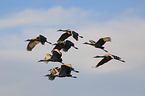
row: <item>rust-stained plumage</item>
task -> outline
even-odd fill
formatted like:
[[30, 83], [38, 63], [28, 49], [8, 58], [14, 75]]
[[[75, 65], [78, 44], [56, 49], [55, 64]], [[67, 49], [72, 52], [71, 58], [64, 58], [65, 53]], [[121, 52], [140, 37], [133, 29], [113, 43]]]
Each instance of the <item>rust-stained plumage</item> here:
[[31, 39], [27, 39], [26, 41], [30, 41], [29, 42], [26, 49], [28, 50], [26, 51], [32, 51], [32, 50], [37, 44], [42, 43], [40, 44], [44, 45], [46, 41], [47, 43], [52, 44], [52, 43], [47, 41], [47, 38], [41, 35], [39, 35], [39, 36]]

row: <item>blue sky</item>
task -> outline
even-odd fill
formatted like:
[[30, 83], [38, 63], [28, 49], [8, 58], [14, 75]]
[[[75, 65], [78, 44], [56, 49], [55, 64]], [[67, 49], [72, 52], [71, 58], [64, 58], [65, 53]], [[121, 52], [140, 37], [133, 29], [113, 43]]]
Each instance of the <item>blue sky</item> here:
[[[0, 0], [0, 59], [1, 57], [0, 72], [1, 80], [0, 87], [0, 96], [43, 96], [48, 95], [57, 96], [61, 94], [65, 96], [69, 95], [70, 96], [86, 96], [90, 95], [92, 96], [96, 95], [101, 96], [145, 96], [145, 75], [144, 77], [145, 69], [144, 71], [145, 64], [144, 60], [145, 54], [144, 56], [145, 43], [144, 45], [145, 37], [145, 0], [30, 0]], [[50, 53], [53, 47], [47, 44], [44, 47], [40, 44], [36, 46], [32, 52], [26, 51], [27, 42], [23, 42], [29, 38], [33, 38], [41, 34], [47, 37], [49, 41], [55, 43], [56, 41], [62, 33], [57, 32], [58, 28], [66, 29], [68, 28], [76, 31], [85, 38], [75, 41], [72, 37], [68, 38], [68, 39], [75, 43], [79, 50], [72, 48], [66, 53], [62, 51], [63, 57], [63, 61], [72, 65], [75, 69], [80, 71], [80, 74], [71, 73], [79, 78], [75, 79], [71, 78], [57, 78], [53, 81], [49, 81], [43, 76], [47, 74], [49, 69], [61, 65], [58, 63], [52, 63], [46, 64], [37, 62], [38, 60], [43, 59], [46, 53]], [[91, 58], [97, 55], [103, 55], [107, 54], [103, 51], [83, 44], [81, 44], [89, 40], [97, 40], [102, 37], [106, 37], [107, 36], [111, 36], [112, 41], [105, 44], [105, 48], [109, 51], [110, 54], [114, 54], [119, 56], [127, 62], [125, 63], [113, 60], [105, 64], [101, 67], [97, 69], [90, 68], [97, 64], [101, 59], [97, 59]]]

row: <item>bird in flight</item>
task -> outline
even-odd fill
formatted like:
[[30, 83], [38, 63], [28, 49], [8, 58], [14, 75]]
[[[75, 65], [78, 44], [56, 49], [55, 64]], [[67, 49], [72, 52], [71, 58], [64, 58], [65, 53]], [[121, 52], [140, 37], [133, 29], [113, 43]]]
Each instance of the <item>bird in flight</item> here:
[[97, 68], [102, 65], [113, 59], [118, 60], [122, 62], [126, 62], [119, 57], [115, 55], [109, 54], [107, 54], [103, 56], [96, 56], [93, 58], [104, 58], [94, 67]]
[[43, 59], [45, 60], [40, 60], [37, 62], [43, 62], [48, 63], [49, 61], [54, 62], [59, 62], [63, 64], [65, 63], [62, 62], [62, 58], [60, 57], [62, 57], [62, 53], [57, 49], [53, 49], [52, 51], [52, 55], [50, 54], [46, 54], [45, 58]]
[[66, 52], [72, 47], [76, 48], [74, 49], [79, 49], [76, 47], [75, 46], [74, 43], [69, 40], [64, 40], [66, 41], [60, 41], [54, 44], [52, 44], [56, 46], [52, 49], [58, 49], [59, 50], [63, 49], [64, 52]]
[[71, 36], [77, 41], [78, 41], [78, 37], [83, 38], [83, 36], [81, 36], [76, 32], [72, 30], [66, 29], [68, 30], [64, 30], [60, 29], [56, 31], [66, 32], [64, 33], [63, 33], [57, 41], [57, 42], [62, 41], [63, 41], [67, 38]]
[[105, 52], [109, 52], [106, 50], [105, 50], [103, 46], [106, 42], [111, 41], [111, 38], [109, 37], [103, 37], [105, 38], [101, 38], [96, 42], [92, 40], [89, 40], [90, 43], [86, 42], [82, 44], [85, 44], [90, 45], [96, 47], [94, 48], [99, 48], [105, 51]]
[[70, 65], [72, 64], [63, 64], [58, 67], [53, 68], [49, 70], [50, 72], [51, 73], [44, 76], [49, 78], [49, 80], [54, 80], [56, 76], [57, 77], [67, 77], [78, 78], [76, 76], [72, 76], [71, 73], [71, 71], [73, 71], [77, 73], [79, 73], [79, 71], [74, 70], [74, 68]]
[[32, 51], [32, 50], [37, 44], [42, 43], [40, 44], [44, 45], [46, 41], [47, 43], [52, 44], [52, 43], [47, 41], [47, 38], [41, 35], [39, 35], [39, 36], [34, 38], [25, 40], [25, 41], [29, 41], [29, 42], [26, 49], [28, 50], [26, 51]]

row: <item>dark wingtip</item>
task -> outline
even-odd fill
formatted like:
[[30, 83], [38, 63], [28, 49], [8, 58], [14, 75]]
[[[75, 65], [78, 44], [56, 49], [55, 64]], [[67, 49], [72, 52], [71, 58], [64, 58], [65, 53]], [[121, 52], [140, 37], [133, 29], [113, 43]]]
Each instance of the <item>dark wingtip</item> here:
[[74, 72], [79, 73], [79, 71], [74, 70]]
[[103, 49], [104, 51], [108, 53], [108, 51]]
[[77, 49], [79, 48], [75, 47], [73, 48]]
[[51, 42], [45, 41], [49, 44], [53, 44]]
[[28, 51], [32, 51], [32, 49], [28, 47], [25, 49]]
[[78, 36], [81, 38], [83, 38], [83, 36]]

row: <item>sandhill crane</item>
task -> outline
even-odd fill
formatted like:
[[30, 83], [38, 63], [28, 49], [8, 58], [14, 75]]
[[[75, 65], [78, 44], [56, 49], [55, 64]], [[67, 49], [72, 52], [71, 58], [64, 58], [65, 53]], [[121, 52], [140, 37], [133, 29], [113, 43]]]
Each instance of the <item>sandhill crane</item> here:
[[63, 41], [67, 38], [71, 36], [77, 41], [78, 41], [78, 37], [83, 38], [82, 36], [78, 36], [80, 35], [76, 32], [68, 29], [66, 30], [59, 29], [58, 31], [66, 32], [64, 33], [63, 33], [59, 39], [58, 38], [57, 42], [62, 41]]
[[78, 78], [76, 76], [72, 76], [71, 73], [71, 71], [73, 71], [77, 73], [79, 73], [79, 71], [74, 70], [74, 68], [70, 65], [72, 64], [62, 64], [64, 65], [59, 65], [61, 66], [57, 67], [50, 69], [50, 74], [45, 75], [45, 77], [48, 77], [50, 81], [51, 80], [54, 80], [56, 76], [57, 77], [67, 77]]
[[95, 48], [99, 48], [105, 51], [105, 52], [109, 52], [106, 50], [105, 50], [103, 46], [106, 42], [111, 41], [111, 38], [109, 37], [103, 37], [105, 38], [101, 38], [96, 42], [92, 40], [89, 40], [90, 43], [86, 42], [82, 44], [86, 44], [94, 46]]
[[103, 56], [96, 56], [93, 58], [104, 58], [94, 67], [98, 67], [111, 60], [114, 59], [118, 60], [122, 62], [126, 62], [123, 60], [121, 60], [121, 58], [117, 56], [111, 54], [107, 54]]
[[64, 40], [66, 41], [60, 41], [55, 44], [54, 43], [55, 47], [52, 49], [58, 49], [59, 50], [63, 49], [64, 52], [66, 52], [72, 47], [76, 48], [74, 49], [79, 49], [76, 47], [75, 46], [74, 43], [69, 40]]
[[32, 50], [38, 43], [42, 43], [40, 44], [44, 45], [46, 41], [47, 43], [52, 44], [52, 43], [47, 41], [47, 38], [41, 35], [39, 35], [39, 36], [31, 39], [27, 39], [26, 41], [30, 41], [29, 42], [26, 49], [28, 50], [26, 51], [32, 51]]
[[45, 77], [48, 77], [49, 79], [50, 80], [54, 80], [55, 78], [59, 73], [58, 71], [60, 71], [56, 69], [58, 68], [53, 68], [51, 69], [50, 70], [50, 74], [45, 75]]
[[43, 62], [48, 63], [49, 61], [54, 62], [59, 62], [63, 64], [64, 64], [62, 61], [62, 57], [61, 59], [62, 53], [57, 49], [53, 49], [52, 51], [52, 55], [50, 54], [46, 54], [45, 58], [43, 59], [45, 60], [40, 60], [37, 62]]

